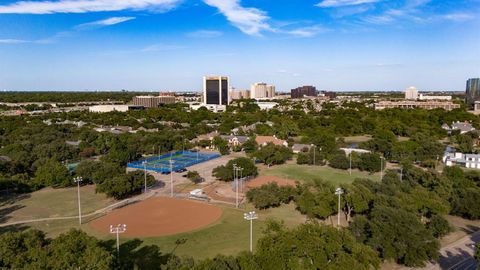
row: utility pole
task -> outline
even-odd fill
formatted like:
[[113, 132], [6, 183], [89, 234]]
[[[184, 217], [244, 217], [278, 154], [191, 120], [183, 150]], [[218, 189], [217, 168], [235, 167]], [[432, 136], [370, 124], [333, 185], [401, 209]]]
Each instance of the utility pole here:
[[340, 215], [341, 205], [340, 207], [341, 203], [341, 195], [344, 193], [342, 189], [341, 188], [337, 188], [335, 192], [336, 195], [338, 195], [338, 212], [337, 223], [337, 227], [341, 226], [340, 225]]
[[126, 231], [126, 224], [120, 224], [116, 225], [110, 225], [110, 233], [112, 234], [116, 234], [116, 242], [117, 252], [118, 258], [120, 258], [119, 255], [120, 245], [119, 238], [119, 234], [127, 232]]
[[169, 160], [170, 166], [170, 180], [171, 196], [173, 199], [173, 165], [174, 161], [171, 159]]
[[79, 221], [79, 225], [83, 224], [82, 223], [81, 205], [80, 194], [80, 184], [83, 180], [84, 179], [80, 176], [78, 176], [74, 178], [74, 182], [77, 183], [77, 193], [78, 203], [78, 207], [79, 215], [78, 213]]
[[147, 174], [146, 169], [147, 161], [143, 161], [142, 163], [144, 167], [144, 192], [146, 195], [147, 191]]
[[403, 168], [404, 167], [400, 168], [400, 182], [403, 182]]
[[258, 215], [254, 212], [256, 211], [252, 211], [248, 213], [244, 213], [244, 219], [248, 221], [250, 221], [250, 252], [254, 251], [253, 250], [253, 221], [254, 219], [258, 219]]

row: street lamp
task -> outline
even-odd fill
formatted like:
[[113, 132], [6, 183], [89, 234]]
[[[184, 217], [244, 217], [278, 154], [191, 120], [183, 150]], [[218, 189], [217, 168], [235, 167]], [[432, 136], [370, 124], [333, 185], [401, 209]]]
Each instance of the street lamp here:
[[335, 192], [336, 195], [338, 195], [338, 210], [337, 227], [341, 226], [340, 225], [340, 207], [341, 209], [340, 204], [341, 196], [344, 192], [341, 188], [337, 188]]
[[81, 211], [80, 192], [80, 184], [83, 180], [84, 179], [80, 176], [78, 176], [73, 179], [74, 183], [77, 183], [77, 192], [78, 202], [78, 206], [79, 216], [78, 214], [79, 220], [79, 221], [80, 226], [82, 223], [81, 216], [82, 218]]
[[174, 161], [171, 159], [169, 160], [170, 166], [170, 178], [171, 197], [173, 197], [173, 165]]
[[119, 243], [119, 234], [127, 232], [126, 231], [126, 224], [119, 224], [117, 225], [110, 225], [110, 233], [112, 234], [116, 234], [116, 237], [117, 253], [119, 257], [120, 244]]
[[258, 219], [258, 215], [254, 212], [256, 211], [252, 211], [248, 213], [244, 213], [244, 219], [248, 221], [250, 221], [250, 252], [254, 251], [253, 250], [253, 221], [254, 219]]
[[144, 168], [144, 191], [146, 195], [147, 192], [147, 175], [146, 168], [147, 162], [146, 160], [142, 162], [142, 164]]

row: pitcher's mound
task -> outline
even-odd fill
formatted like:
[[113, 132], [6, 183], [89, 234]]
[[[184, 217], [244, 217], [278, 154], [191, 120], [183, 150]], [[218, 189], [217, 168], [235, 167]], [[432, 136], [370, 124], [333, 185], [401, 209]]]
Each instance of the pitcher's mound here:
[[206, 203], [187, 200], [183, 200], [161, 197], [156, 197], [116, 210], [106, 215], [91, 222], [90, 225], [96, 230], [102, 233], [110, 233], [110, 225], [126, 224], [127, 228], [124, 235], [134, 237], [143, 237], [171, 235], [190, 231], [204, 227], [216, 221], [221, 217], [222, 211], [220, 208]]

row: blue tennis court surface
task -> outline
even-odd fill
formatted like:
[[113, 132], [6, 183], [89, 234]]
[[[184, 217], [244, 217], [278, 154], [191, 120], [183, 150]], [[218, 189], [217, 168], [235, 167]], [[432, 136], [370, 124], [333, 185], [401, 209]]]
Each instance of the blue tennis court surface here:
[[152, 171], [163, 173], [170, 173], [170, 160], [173, 160], [172, 169], [174, 171], [184, 169], [187, 167], [191, 166], [211, 160], [219, 157], [222, 155], [215, 153], [207, 153], [188, 151], [179, 151], [157, 156], [155, 156], [132, 162], [127, 164], [127, 168], [141, 169], [143, 170], [145, 168], [143, 162], [146, 162], [146, 169]]

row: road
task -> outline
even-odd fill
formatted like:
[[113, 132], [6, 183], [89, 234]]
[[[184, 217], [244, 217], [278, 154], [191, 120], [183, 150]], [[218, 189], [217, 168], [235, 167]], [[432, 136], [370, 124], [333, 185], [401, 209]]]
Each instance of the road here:
[[474, 244], [479, 243], [480, 241], [480, 231], [466, 236], [447, 246], [441, 248], [440, 252], [440, 256], [439, 260], [435, 263], [429, 263], [426, 267], [422, 268], [411, 268], [409, 269], [426, 270], [475, 270], [477, 265], [476, 261], [473, 256], [475, 251]]

